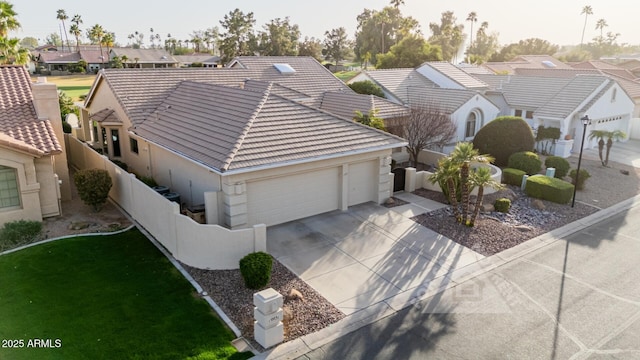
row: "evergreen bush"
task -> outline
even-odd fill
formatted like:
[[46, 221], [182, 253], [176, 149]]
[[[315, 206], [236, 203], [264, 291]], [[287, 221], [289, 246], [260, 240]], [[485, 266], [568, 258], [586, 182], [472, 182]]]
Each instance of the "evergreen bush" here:
[[18, 246], [24, 244], [30, 243], [40, 239], [40, 235], [42, 231], [42, 223], [38, 221], [19, 220], [5, 223], [1, 229], [0, 227], [0, 251]]
[[246, 286], [250, 289], [257, 290], [266, 286], [270, 282], [273, 261], [272, 256], [264, 252], [255, 252], [250, 254], [249, 254], [242, 258], [239, 263], [240, 271]]
[[106, 203], [110, 189], [112, 186], [112, 180], [107, 170], [99, 169], [85, 169], [77, 171], [74, 175], [74, 182], [81, 200], [86, 204], [90, 206], [97, 212], [101, 210], [102, 206]]
[[583, 169], [580, 170], [580, 174], [578, 180], [578, 184], [576, 185], [576, 177], [577, 171], [576, 169], [572, 169], [569, 173], [569, 177], [571, 178], [571, 183], [575, 185], [578, 191], [584, 189], [585, 183], [587, 179], [591, 177], [590, 173], [587, 170]]
[[570, 183], [562, 180], [541, 175], [536, 175], [528, 178], [526, 183], [525, 192], [528, 196], [535, 198], [546, 200], [562, 204], [568, 203], [571, 199], [573, 195], [574, 186]]
[[524, 152], [519, 152], [512, 154], [509, 158], [508, 163], [508, 167], [518, 169], [526, 172], [526, 174], [531, 175], [538, 174], [542, 167], [542, 163], [538, 155], [530, 151], [526, 151]]
[[508, 168], [504, 168], [502, 171], [503, 177], [502, 182], [503, 180], [503, 183], [520, 187], [522, 183], [522, 179], [525, 174], [526, 176], [526, 172], [518, 169]]
[[548, 156], [545, 161], [545, 168], [555, 168], [555, 177], [561, 179], [565, 177], [569, 171], [570, 167], [570, 163], [565, 159], [561, 157], [557, 156]]
[[509, 157], [514, 153], [524, 151], [530, 151], [534, 150], [535, 140], [532, 129], [521, 117], [503, 116], [495, 119], [481, 128], [475, 136], [473, 142], [474, 147], [477, 148], [480, 154], [489, 154], [495, 158], [495, 164], [502, 167], [507, 165]]
[[511, 202], [508, 198], [500, 198], [495, 201], [494, 206], [495, 210], [499, 212], [506, 213], [510, 210]]

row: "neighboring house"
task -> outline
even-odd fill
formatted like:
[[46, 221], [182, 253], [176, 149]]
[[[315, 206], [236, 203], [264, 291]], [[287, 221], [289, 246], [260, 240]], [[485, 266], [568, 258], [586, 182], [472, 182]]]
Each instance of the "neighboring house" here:
[[391, 185], [390, 166], [392, 149], [407, 145], [403, 139], [356, 123], [351, 120], [313, 107], [310, 103], [329, 90], [350, 92], [349, 88], [312, 58], [285, 57], [263, 58], [242, 57], [233, 61], [234, 67], [219, 69], [179, 69], [105, 70], [100, 72], [86, 101], [83, 111], [83, 125], [80, 137], [106, 147], [105, 155], [124, 162], [139, 175], [152, 177], [159, 183], [180, 194], [180, 201], [189, 207], [205, 204], [209, 224], [219, 224], [236, 230], [258, 224], [273, 225], [369, 201], [380, 203], [390, 197]]
[[0, 226], [6, 222], [20, 220], [31, 220], [40, 221], [46, 217], [56, 216], [62, 214], [61, 200], [71, 199], [69, 179], [66, 157], [62, 143], [63, 135], [56, 85], [44, 82], [32, 83], [25, 66], [0, 66]]
[[[629, 131], [634, 107], [633, 98], [611, 77], [599, 75], [578, 75], [571, 77], [550, 77], [511, 75], [475, 75], [482, 81], [491, 85], [491, 89], [485, 92], [485, 96], [500, 106], [502, 115], [522, 116], [534, 130], [539, 126], [561, 128], [561, 138], [581, 139], [583, 130], [580, 119], [587, 114], [592, 122], [587, 128], [587, 134], [593, 130], [618, 130]], [[567, 157], [571, 151], [579, 151], [580, 142], [565, 143], [562, 139], [556, 149], [556, 155]], [[585, 148], [596, 146], [595, 140], [586, 140]]]
[[172, 55], [178, 62], [180, 67], [192, 67], [194, 63], [202, 64], [202, 67], [214, 68], [218, 67], [222, 67], [221, 58], [210, 54], [194, 54], [190, 55]]
[[489, 69], [493, 74], [505, 75], [514, 74], [517, 69], [571, 69], [571, 66], [549, 55], [521, 55], [510, 61], [504, 62], [488, 62], [481, 65], [483, 67]]
[[[365, 71], [351, 79], [349, 83], [368, 80], [381, 87], [386, 98], [397, 103], [410, 107], [426, 107], [443, 111], [450, 116], [452, 121], [456, 124], [458, 131], [456, 138], [452, 139], [450, 145], [472, 139], [480, 128], [498, 116], [500, 108], [483, 95], [484, 90], [488, 89], [489, 85], [463, 71], [451, 64], [444, 62], [428, 62], [415, 69], [394, 69]], [[449, 150], [449, 145], [444, 151]]]
[[105, 46], [102, 50], [98, 49], [84, 50], [79, 51], [81, 59], [86, 63], [86, 72], [91, 73], [95, 73], [99, 70], [108, 67], [110, 60], [109, 56], [109, 52]]
[[623, 61], [618, 64], [617, 65], [621, 68], [626, 69], [634, 75], [636, 79], [640, 79], [640, 59], [631, 59]]
[[123, 62], [123, 66], [127, 68], [173, 68], [178, 67], [178, 62], [170, 53], [163, 49], [145, 49], [123, 48], [112, 48], [110, 52], [109, 58], [118, 57], [127, 59]]
[[53, 75], [65, 75], [72, 72], [71, 68], [77, 66], [80, 61], [86, 62], [86, 72], [96, 72], [100, 69], [107, 67], [109, 63], [109, 58], [107, 49], [103, 47], [102, 52], [97, 48], [92, 47], [88, 49], [82, 49], [78, 51], [51, 51], [53, 50], [39, 52], [34, 56], [37, 62], [38, 72], [46, 72]]

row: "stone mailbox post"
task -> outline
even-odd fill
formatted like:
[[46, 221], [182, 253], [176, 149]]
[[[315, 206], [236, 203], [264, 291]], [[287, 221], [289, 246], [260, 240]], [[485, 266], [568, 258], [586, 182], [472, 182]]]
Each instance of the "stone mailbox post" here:
[[281, 343], [284, 339], [283, 318], [283, 296], [273, 288], [269, 288], [254, 294], [254, 315], [255, 319], [254, 328], [254, 336], [256, 341], [265, 348]]

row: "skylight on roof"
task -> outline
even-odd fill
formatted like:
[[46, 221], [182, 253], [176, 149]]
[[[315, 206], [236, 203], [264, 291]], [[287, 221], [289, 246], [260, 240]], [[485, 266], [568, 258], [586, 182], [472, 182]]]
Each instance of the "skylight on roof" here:
[[272, 65], [282, 74], [292, 74], [296, 72], [296, 71], [291, 65], [284, 63], [277, 63]]
[[557, 65], [552, 62], [553, 61], [548, 60], [544, 60], [543, 59], [542, 64], [545, 66], [549, 68], [555, 68], [556, 66]]

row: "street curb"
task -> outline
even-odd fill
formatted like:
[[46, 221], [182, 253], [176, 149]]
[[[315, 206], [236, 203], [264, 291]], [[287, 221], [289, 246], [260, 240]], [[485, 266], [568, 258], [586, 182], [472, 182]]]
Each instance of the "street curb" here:
[[[518, 245], [455, 270], [445, 275], [449, 280], [448, 284], [426, 292], [421, 296], [412, 298], [403, 305], [399, 302], [393, 302], [393, 299], [415, 289], [411, 289], [388, 298], [367, 308], [354, 313], [336, 323], [314, 333], [306, 335], [256, 355], [255, 359], [275, 360], [294, 359], [314, 350], [358, 329], [394, 314], [412, 305], [416, 302], [430, 298], [448, 289], [452, 288], [481, 275], [555, 243], [563, 238], [586, 228], [596, 223], [607, 219], [624, 211], [640, 206], [640, 194], [631, 198], [544, 234], [526, 241]], [[478, 270], [468, 271], [474, 268]]]

